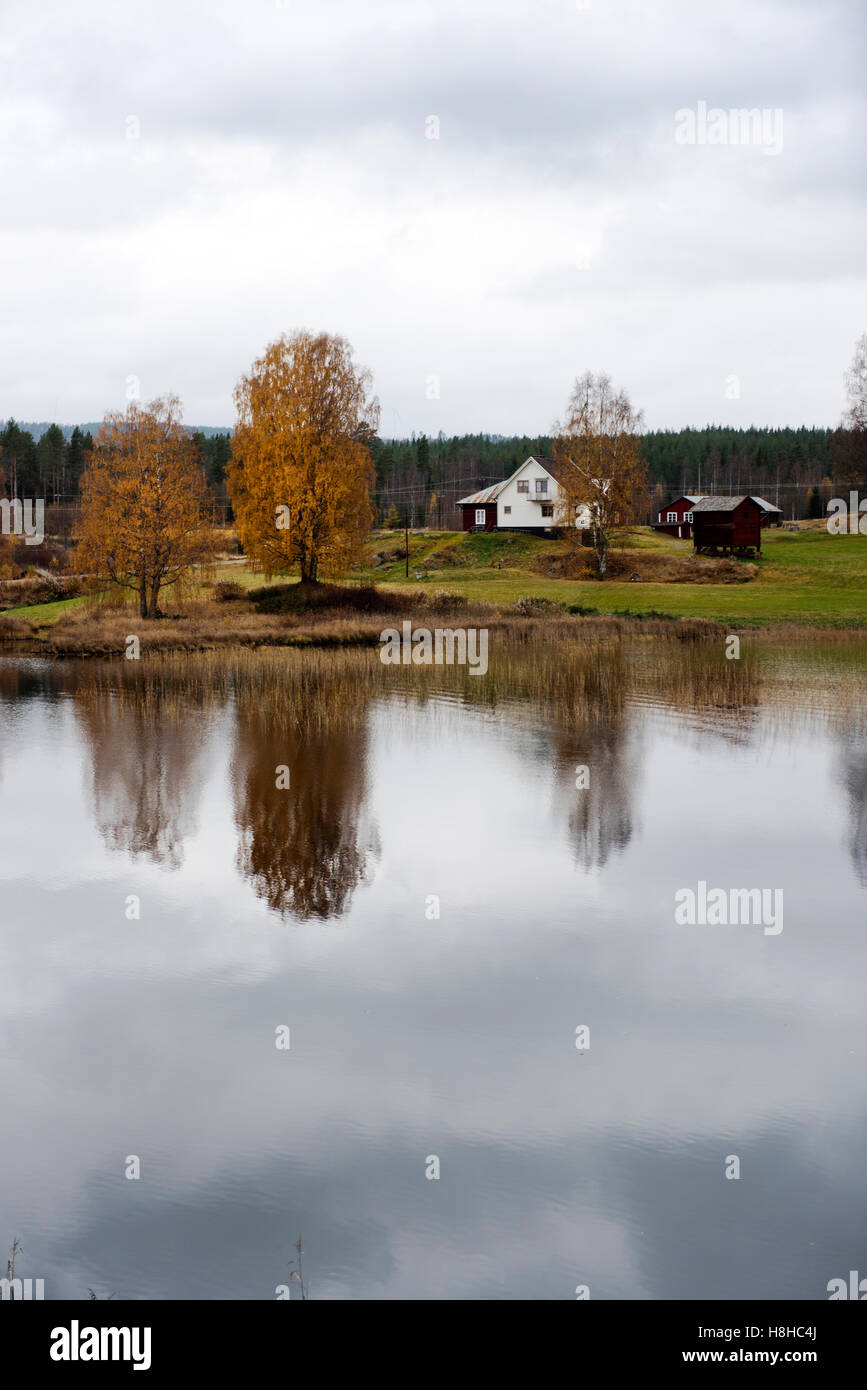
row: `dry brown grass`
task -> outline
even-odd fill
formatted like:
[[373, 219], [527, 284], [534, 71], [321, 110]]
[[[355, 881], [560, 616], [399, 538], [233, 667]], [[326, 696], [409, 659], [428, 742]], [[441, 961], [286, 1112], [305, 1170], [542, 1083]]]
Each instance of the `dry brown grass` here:
[[32, 636], [32, 630], [29, 624], [19, 618], [0, 615], [0, 647], [4, 644], [16, 644], [26, 640]]
[[175, 611], [158, 620], [142, 620], [133, 605], [92, 601], [65, 612], [51, 624], [22, 615], [0, 622], [0, 644], [59, 657], [123, 657], [129, 636], [138, 637], [141, 653], [202, 652], [231, 648], [296, 647], [346, 648], [378, 646], [384, 628], [399, 628], [404, 620], [428, 627], [485, 627], [492, 633], [508, 633], [518, 645], [544, 637], [566, 646], [576, 643], [594, 643], [638, 632], [643, 636], [671, 637], [691, 643], [701, 642], [724, 631], [717, 624], [699, 619], [638, 619], [614, 615], [578, 616], [540, 605], [538, 612], [521, 612], [467, 600], [444, 589], [422, 594], [387, 590], [381, 594], [383, 611], [370, 610], [370, 594], [366, 590], [364, 612], [354, 612], [346, 605], [344, 589], [340, 605], [263, 613], [250, 598], [236, 598], [229, 604], [214, 597], [185, 600]]
[[138, 636], [142, 652], [205, 651], [223, 647], [294, 646], [366, 646], [378, 642], [382, 623], [325, 614], [310, 622], [291, 615], [261, 615], [248, 604], [217, 605], [210, 601], [190, 601], [180, 612], [158, 620], [142, 621], [133, 609], [109, 610], [88, 606], [66, 613], [53, 625], [41, 644], [44, 651], [57, 656], [100, 656], [123, 655], [129, 635]]

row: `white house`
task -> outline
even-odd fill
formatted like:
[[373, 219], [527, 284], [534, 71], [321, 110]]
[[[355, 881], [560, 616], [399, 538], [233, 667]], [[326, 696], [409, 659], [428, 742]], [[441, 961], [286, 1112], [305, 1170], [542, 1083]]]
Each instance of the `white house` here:
[[[464, 530], [510, 530], [544, 534], [559, 526], [567, 525], [567, 495], [557, 478], [563, 479], [563, 469], [574, 465], [559, 463], [553, 459], [530, 456], [509, 478], [500, 483], [458, 500], [462, 513]], [[590, 506], [585, 502], [575, 509], [574, 526], [586, 530], [591, 524]]]

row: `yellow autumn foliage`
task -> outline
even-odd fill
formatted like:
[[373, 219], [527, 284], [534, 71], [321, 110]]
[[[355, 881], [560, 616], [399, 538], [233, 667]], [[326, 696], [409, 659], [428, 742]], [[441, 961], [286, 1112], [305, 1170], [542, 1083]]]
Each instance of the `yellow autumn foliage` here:
[[248, 556], [270, 576], [299, 564], [302, 582], [314, 583], [322, 576], [344, 575], [359, 554], [372, 525], [371, 491], [375, 473], [367, 444], [379, 423], [379, 403], [371, 393], [371, 373], [355, 364], [350, 344], [340, 337], [299, 331], [272, 342], [234, 391], [238, 415], [228, 476], [237, 531]]
[[107, 413], [81, 481], [82, 511], [77, 533], [76, 570], [133, 590], [138, 594], [141, 618], [158, 617], [160, 589], [181, 580], [193, 567], [207, 559], [213, 550], [208, 491], [196, 445], [181, 423], [181, 411], [178, 397], [170, 396], [145, 405], [132, 401], [125, 412]]

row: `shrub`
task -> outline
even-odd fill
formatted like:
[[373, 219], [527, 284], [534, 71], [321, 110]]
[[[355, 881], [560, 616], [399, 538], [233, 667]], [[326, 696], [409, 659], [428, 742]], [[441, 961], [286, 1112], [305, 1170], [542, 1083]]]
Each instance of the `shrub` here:
[[30, 606], [77, 596], [80, 591], [79, 581], [52, 574], [38, 574], [34, 573], [24, 578], [10, 581], [0, 581], [0, 607]]
[[538, 596], [523, 596], [516, 601], [512, 610], [517, 616], [534, 617], [552, 617], [567, 611], [565, 603]]
[[440, 613], [450, 613], [465, 609], [468, 605], [468, 597], [461, 592], [438, 589], [431, 592], [427, 597], [427, 604], [430, 609]]
[[242, 585], [233, 581], [221, 581], [213, 584], [213, 590], [216, 601], [221, 602], [225, 602], [236, 601], [242, 599], [246, 596], [246, 591]]
[[12, 561], [20, 566], [52, 567], [57, 570], [66, 571], [70, 565], [70, 554], [65, 548], [50, 540], [45, 540], [36, 545], [29, 545], [25, 540], [16, 538], [12, 545]]
[[379, 589], [374, 585], [339, 585], [326, 583], [306, 584], [292, 583], [267, 586], [251, 590], [249, 596], [259, 613], [296, 613], [326, 610], [348, 610], [355, 613], [362, 612], [387, 613], [408, 611], [413, 605], [408, 595]]

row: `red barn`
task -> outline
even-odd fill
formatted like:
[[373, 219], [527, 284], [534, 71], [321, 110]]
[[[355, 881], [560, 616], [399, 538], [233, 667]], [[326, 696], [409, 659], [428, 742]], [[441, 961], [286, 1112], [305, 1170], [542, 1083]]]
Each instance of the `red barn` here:
[[782, 523], [782, 510], [778, 507], [765, 501], [763, 498], [755, 497], [754, 500], [758, 502], [763, 511], [761, 522], [763, 528], [780, 526]]
[[693, 506], [693, 536], [695, 552], [730, 552], [761, 551], [761, 533], [766, 504], [754, 496], [719, 497], [705, 496]]
[[688, 539], [692, 533], [693, 508], [701, 499], [703, 495], [683, 495], [660, 510], [658, 514], [658, 519], [653, 528], [669, 535]]

